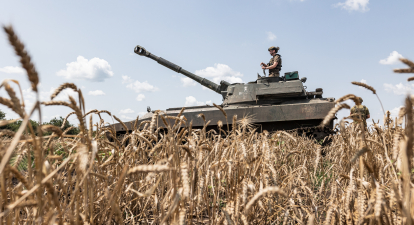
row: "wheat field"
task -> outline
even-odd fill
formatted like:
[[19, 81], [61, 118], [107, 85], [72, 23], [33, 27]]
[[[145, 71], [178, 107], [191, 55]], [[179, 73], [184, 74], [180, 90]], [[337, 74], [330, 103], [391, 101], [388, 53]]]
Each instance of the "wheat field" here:
[[[8, 98], [0, 96], [0, 103], [12, 109], [23, 121], [18, 131], [0, 130], [0, 224], [7, 224], [327, 224], [412, 224], [414, 214], [413, 161], [413, 98], [407, 96], [405, 106], [396, 118], [391, 118], [389, 112], [385, 113], [383, 124], [373, 124], [366, 130], [354, 123], [347, 122], [343, 118], [336, 126], [338, 133], [330, 137], [332, 143], [323, 146], [312, 140], [292, 132], [258, 133], [248, 118], [232, 118], [234, 126], [229, 129], [226, 122], [220, 122], [218, 131], [207, 130], [208, 118], [200, 114], [198, 119], [204, 120], [204, 129], [193, 129], [190, 121], [180, 114], [176, 117], [166, 116], [157, 110], [151, 121], [136, 123], [124, 136], [115, 138], [115, 131], [102, 120], [93, 121], [92, 115], [107, 114], [122, 123], [116, 116], [105, 110], [93, 110], [86, 113], [81, 90], [74, 84], [64, 83], [51, 95], [51, 102], [38, 102], [30, 111], [26, 111], [22, 102], [11, 85], [20, 84], [14, 80], [4, 80], [0, 86], [8, 93]], [[70, 115], [78, 119], [80, 134], [68, 136], [69, 129], [48, 125], [39, 126], [36, 132], [28, 121], [34, 112], [40, 111], [40, 104], [68, 107], [74, 111], [65, 117], [66, 121]], [[24, 46], [9, 25], [4, 29], [27, 74], [33, 90], [37, 92], [39, 76]], [[342, 102], [348, 99], [360, 104], [357, 96], [350, 94], [338, 99], [338, 105], [327, 116], [324, 122], [329, 122], [338, 110], [351, 107]], [[68, 101], [53, 101], [67, 87], [79, 93], [79, 99], [69, 97]], [[395, 72], [414, 72], [414, 63], [405, 60], [410, 69], [400, 69]], [[374, 87], [357, 82], [353, 84], [366, 88], [376, 95]], [[166, 129], [155, 126], [159, 117], [164, 122]], [[14, 121], [2, 120], [0, 127]], [[42, 132], [51, 132], [51, 136], [41, 136]], [[353, 119], [358, 120], [358, 115], [350, 115]], [[27, 166], [22, 169], [22, 162]]]

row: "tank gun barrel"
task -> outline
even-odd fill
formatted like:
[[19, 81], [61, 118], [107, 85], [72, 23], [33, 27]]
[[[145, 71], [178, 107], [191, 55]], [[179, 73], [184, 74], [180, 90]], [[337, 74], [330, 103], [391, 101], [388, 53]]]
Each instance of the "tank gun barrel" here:
[[206, 87], [222, 95], [221, 91], [225, 91], [230, 84], [225, 81], [221, 81], [221, 85], [219, 85], [205, 78], [198, 76], [167, 60], [157, 56], [151, 53], [141, 46], [137, 45], [134, 50], [135, 53], [141, 56], [143, 56], [147, 57], [156, 61], [160, 64], [178, 73], [180, 73], [184, 75]]

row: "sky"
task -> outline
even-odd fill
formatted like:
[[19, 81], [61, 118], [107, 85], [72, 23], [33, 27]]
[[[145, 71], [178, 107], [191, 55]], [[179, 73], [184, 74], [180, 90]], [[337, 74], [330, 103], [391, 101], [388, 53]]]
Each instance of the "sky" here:
[[[407, 67], [397, 59], [402, 57], [414, 60], [414, 27], [413, 0], [318, 0], [198, 1], [181, 0], [169, 1], [75, 1], [10, 1], [0, 0], [0, 25], [12, 25], [29, 52], [40, 76], [40, 99], [47, 102], [54, 90], [65, 82], [73, 83], [82, 90], [86, 104], [86, 110], [108, 110], [125, 122], [145, 113], [148, 106], [153, 110], [215, 103], [220, 105], [222, 100], [220, 95], [167, 68], [147, 58], [134, 54], [133, 50], [136, 45], [141, 45], [150, 52], [174, 63], [189, 71], [218, 83], [222, 79], [232, 82], [253, 82], [262, 71], [259, 64], [271, 60], [267, 49], [271, 46], [279, 46], [282, 59], [282, 73], [299, 70], [299, 77], [307, 77], [307, 91], [323, 88], [324, 96], [337, 98], [350, 93], [361, 96], [375, 121], [382, 120], [383, 116], [378, 99], [368, 90], [352, 85], [352, 81], [364, 82], [376, 89], [385, 109], [397, 115], [407, 93], [413, 92], [414, 84], [406, 81], [410, 74], [395, 74], [392, 69]], [[0, 32], [0, 80], [11, 78], [20, 82], [27, 111], [33, 106], [35, 95], [31, 90], [27, 77], [12, 49], [4, 32]], [[46, 122], [55, 117], [65, 116], [72, 111], [62, 106], [42, 107], [41, 119]], [[5, 112], [8, 120], [19, 116], [1, 104], [0, 109]], [[78, 96], [72, 91], [66, 90], [54, 100], [68, 100], [68, 95]], [[349, 115], [349, 110], [342, 110], [337, 117]], [[1, 87], [0, 97], [9, 97]], [[110, 117], [105, 117], [106, 122], [112, 122]], [[16, 84], [10, 84], [18, 93]], [[71, 117], [71, 122], [76, 123], [75, 117]]]

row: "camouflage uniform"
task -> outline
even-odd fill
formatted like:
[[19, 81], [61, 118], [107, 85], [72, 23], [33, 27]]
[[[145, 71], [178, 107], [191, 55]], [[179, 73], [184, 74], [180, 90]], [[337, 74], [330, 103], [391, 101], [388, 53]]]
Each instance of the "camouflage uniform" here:
[[[351, 110], [351, 114], [360, 114], [360, 115], [366, 129], [367, 125], [366, 120], [368, 115], [370, 115], [370, 113], [368, 109], [365, 105], [354, 105]], [[358, 124], [358, 121], [354, 121], [354, 123]]]
[[276, 68], [272, 69], [269, 69], [269, 77], [279, 77], [280, 75], [279, 71], [280, 72], [282, 65], [281, 55], [277, 54], [276, 55], [272, 57], [267, 65], [268, 66], [272, 66], [276, 60], [277, 64]]

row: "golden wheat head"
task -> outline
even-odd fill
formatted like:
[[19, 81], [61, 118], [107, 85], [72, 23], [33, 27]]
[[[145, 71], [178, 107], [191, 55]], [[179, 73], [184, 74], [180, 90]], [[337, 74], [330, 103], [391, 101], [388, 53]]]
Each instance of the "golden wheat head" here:
[[376, 91], [373, 87], [361, 82], [357, 82], [353, 81], [355, 82], [351, 82], [352, 84], [363, 87], [367, 89], [372, 91], [374, 95], [375, 93], [376, 95]]

